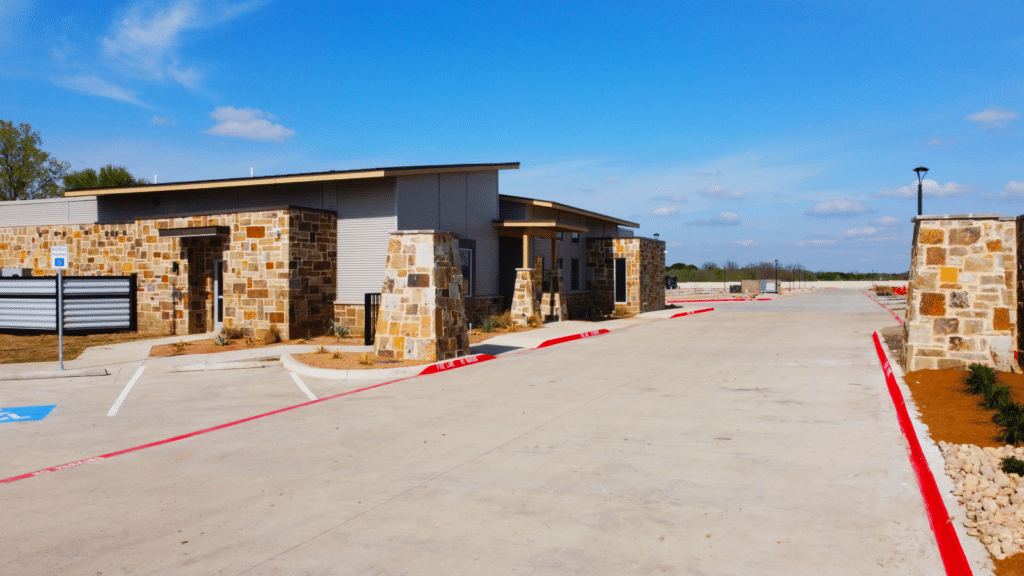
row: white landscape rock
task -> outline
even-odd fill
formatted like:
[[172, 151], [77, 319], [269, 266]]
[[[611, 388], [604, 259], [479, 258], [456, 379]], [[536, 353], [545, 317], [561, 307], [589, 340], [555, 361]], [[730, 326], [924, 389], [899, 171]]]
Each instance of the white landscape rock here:
[[965, 508], [967, 520], [964, 524], [967, 534], [978, 537], [995, 559], [1003, 559], [1010, 555], [1020, 553], [1024, 547], [1024, 480], [1018, 475], [1004, 473], [1001, 468], [1001, 459], [1012, 456], [1024, 460], [1024, 449], [1007, 446], [997, 448], [950, 444], [939, 441], [939, 447], [944, 457], [946, 474], [952, 479], [954, 487], [953, 493]]

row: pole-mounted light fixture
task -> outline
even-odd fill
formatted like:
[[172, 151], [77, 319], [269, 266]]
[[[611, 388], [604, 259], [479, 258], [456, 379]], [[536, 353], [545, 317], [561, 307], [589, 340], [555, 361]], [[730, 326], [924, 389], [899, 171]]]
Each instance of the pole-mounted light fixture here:
[[929, 169], [925, 167], [918, 167], [914, 169], [917, 174], [919, 180], [918, 193], [918, 210], [917, 212], [918, 216], [922, 215], [922, 188], [923, 176], [927, 173]]

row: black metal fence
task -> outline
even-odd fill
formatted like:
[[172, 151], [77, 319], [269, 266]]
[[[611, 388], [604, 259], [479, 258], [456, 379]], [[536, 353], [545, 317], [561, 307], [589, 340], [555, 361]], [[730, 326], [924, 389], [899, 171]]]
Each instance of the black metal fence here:
[[[63, 324], [65, 333], [95, 333], [137, 330], [137, 275], [119, 277], [101, 277], [63, 276]], [[0, 333], [56, 333], [58, 329], [58, 307], [57, 302], [58, 276], [39, 276], [35, 277], [0, 278]]]
[[375, 332], [379, 309], [381, 293], [364, 293], [364, 345], [373, 345], [375, 336]]

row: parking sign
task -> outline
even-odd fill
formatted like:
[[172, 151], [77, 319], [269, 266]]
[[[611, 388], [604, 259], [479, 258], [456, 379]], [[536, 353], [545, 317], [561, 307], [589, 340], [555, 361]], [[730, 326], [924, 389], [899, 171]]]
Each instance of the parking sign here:
[[53, 269], [62, 270], [68, 269], [68, 259], [69, 251], [67, 245], [63, 246], [52, 246], [50, 250], [50, 257], [51, 263], [50, 267]]

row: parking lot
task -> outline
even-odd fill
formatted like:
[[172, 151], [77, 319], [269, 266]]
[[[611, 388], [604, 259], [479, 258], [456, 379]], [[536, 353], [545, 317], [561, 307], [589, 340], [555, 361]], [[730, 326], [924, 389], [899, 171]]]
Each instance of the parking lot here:
[[[944, 572], [871, 341], [872, 331], [895, 323], [890, 313], [856, 291], [824, 290], [770, 302], [731, 303], [712, 312], [657, 322], [341, 396], [330, 396], [380, 383], [299, 378], [312, 395], [327, 400], [83, 465], [1, 485], [7, 522], [0, 524], [4, 548], [0, 568], [4, 574], [421, 574], [562, 573], [613, 574], [940, 574]], [[0, 424], [2, 478], [152, 443], [310, 401], [290, 373], [280, 367], [188, 373], [166, 373], [166, 360], [153, 360], [143, 370], [113, 416], [107, 415], [142, 363], [121, 364], [105, 377], [3, 382], [2, 406], [57, 405], [44, 420]]]

